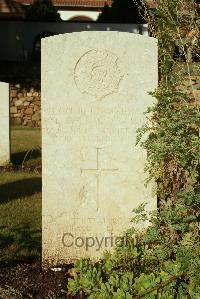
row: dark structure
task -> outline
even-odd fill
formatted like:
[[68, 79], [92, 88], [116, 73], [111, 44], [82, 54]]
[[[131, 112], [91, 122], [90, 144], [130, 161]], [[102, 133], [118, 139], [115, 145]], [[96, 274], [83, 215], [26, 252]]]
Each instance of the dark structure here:
[[101, 14], [99, 15], [98, 22], [108, 23], [119, 23], [140, 24], [145, 23], [145, 21], [143, 17], [143, 11], [138, 9], [138, 7], [141, 3], [141, 1], [137, 0], [138, 5], [136, 3], [132, 0], [113, 0], [113, 2], [111, 6], [107, 5], [106, 3], [104, 7]]
[[0, 0], [0, 19], [7, 20], [7, 19], [18, 20], [23, 19], [25, 15], [25, 7], [18, 2], [13, 0]]

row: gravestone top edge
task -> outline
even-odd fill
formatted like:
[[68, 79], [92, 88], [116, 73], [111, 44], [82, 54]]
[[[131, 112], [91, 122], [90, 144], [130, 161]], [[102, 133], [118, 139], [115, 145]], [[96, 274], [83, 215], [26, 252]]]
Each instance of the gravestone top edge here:
[[148, 36], [135, 33], [126, 32], [114, 31], [84, 31], [80, 32], [76, 32], [70, 33], [59, 34], [52, 36], [44, 38], [42, 38], [41, 42], [43, 46], [46, 43], [52, 42], [56, 42], [56, 40], [60, 40], [61, 38], [80, 37], [89, 36], [97, 38], [97, 34], [102, 38], [103, 36], [107, 37], [108, 35], [112, 36], [116, 35], [117, 36], [127, 36], [134, 40], [143, 40], [154, 43], [157, 43], [158, 40], [156, 38]]
[[0, 81], [0, 85], [10, 86], [9, 85], [9, 83], [8, 82]]

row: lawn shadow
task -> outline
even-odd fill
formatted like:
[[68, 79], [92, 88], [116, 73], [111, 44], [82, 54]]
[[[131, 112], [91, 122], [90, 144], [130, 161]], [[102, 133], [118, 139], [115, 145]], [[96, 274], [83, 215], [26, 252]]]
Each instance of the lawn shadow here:
[[[39, 259], [41, 256], [42, 245], [41, 236], [41, 230], [36, 230], [32, 229], [30, 223], [23, 223], [9, 229], [5, 235], [2, 231], [0, 234], [0, 265], [7, 264], [13, 264], [21, 262], [30, 262]], [[7, 252], [6, 251], [10, 253], [8, 258], [3, 257], [3, 252]], [[1, 226], [0, 230], [2, 230]]]
[[22, 165], [23, 162], [28, 162], [26, 161], [32, 160], [38, 158], [42, 157], [41, 156], [41, 150], [37, 149], [33, 149], [29, 151], [26, 151], [14, 153], [11, 154], [11, 163], [16, 166]]
[[[0, 252], [9, 246], [13, 244], [14, 240], [14, 237], [12, 236], [4, 236], [1, 232], [0, 235]], [[1, 231], [1, 226], [0, 229]]]
[[42, 179], [38, 177], [36, 178], [32, 178], [24, 179], [13, 182], [8, 183], [1, 185], [0, 186], [0, 204], [3, 204], [8, 202], [12, 200], [24, 197], [33, 195], [42, 191]]

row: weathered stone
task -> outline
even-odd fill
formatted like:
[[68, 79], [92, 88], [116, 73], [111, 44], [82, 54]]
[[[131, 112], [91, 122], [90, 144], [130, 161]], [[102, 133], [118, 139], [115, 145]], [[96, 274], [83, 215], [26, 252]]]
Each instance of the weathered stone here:
[[18, 93], [17, 97], [18, 95], [18, 98], [22, 98], [23, 97], [23, 93]]
[[10, 97], [17, 97], [17, 90], [11, 90]]
[[32, 108], [28, 108], [23, 112], [28, 115], [32, 115], [33, 113], [33, 109]]
[[23, 105], [23, 101], [20, 99], [18, 100], [17, 100], [14, 102], [15, 106], [22, 106]]
[[38, 100], [34, 102], [36, 104], [34, 105], [41, 106], [41, 102]]
[[41, 108], [39, 106], [35, 105], [34, 107], [34, 111], [37, 111]]
[[0, 83], [0, 166], [4, 166], [5, 165], [9, 162], [10, 158], [10, 130], [9, 111], [9, 84], [1, 82]]
[[23, 121], [23, 126], [26, 126], [28, 122], [26, 119]]
[[11, 118], [11, 123], [14, 127], [15, 126], [21, 125], [21, 119], [19, 118]]
[[28, 121], [27, 126], [30, 127], [34, 127], [34, 123], [32, 121]]
[[34, 97], [33, 102], [34, 100], [34, 104], [37, 100], [38, 101], [40, 102], [40, 98], [38, 97]]
[[[43, 146], [43, 262], [57, 265], [64, 262], [70, 263], [81, 257], [99, 258], [103, 251], [112, 249], [118, 236], [129, 227], [133, 209], [139, 206], [142, 202], [147, 202], [147, 209], [152, 210], [156, 208], [156, 199], [152, 194], [151, 184], [145, 187], [145, 180], [147, 175], [144, 171], [146, 159], [146, 152], [138, 146], [134, 146], [136, 139], [136, 130], [147, 122], [143, 113], [153, 102], [153, 97], [148, 93], [157, 87], [157, 41], [153, 38], [128, 33], [108, 32], [83, 32], [60, 35], [48, 38], [42, 39], [42, 122]], [[90, 246], [85, 244], [90, 237]], [[105, 242], [113, 237], [113, 242]], [[97, 240], [102, 243], [98, 248]]]
[[26, 101], [30, 102], [33, 101], [33, 97], [28, 97], [27, 96]]
[[14, 119], [15, 118], [17, 118], [21, 117], [21, 114], [20, 113], [15, 113], [17, 114], [13, 114]]
[[10, 113], [13, 114], [17, 113], [17, 107], [16, 106], [12, 106], [10, 109]]
[[32, 120], [37, 121], [39, 121], [41, 118], [40, 113], [36, 113], [32, 116]]
[[[31, 87], [28, 91], [26, 88], [20, 88], [20, 85], [19, 87], [13, 86], [10, 90], [10, 111], [12, 115], [16, 114], [20, 114], [21, 122], [24, 126], [24, 121], [26, 117], [28, 111], [26, 111], [27, 108], [31, 108], [33, 109], [33, 113], [40, 110], [41, 103], [40, 102], [40, 92], [36, 89]], [[37, 121], [34, 121], [35, 126], [37, 126]], [[29, 117], [30, 120], [33, 114], [30, 114], [30, 119]], [[34, 82], [31, 83], [34, 84]], [[30, 113], [32, 113], [31, 110]]]

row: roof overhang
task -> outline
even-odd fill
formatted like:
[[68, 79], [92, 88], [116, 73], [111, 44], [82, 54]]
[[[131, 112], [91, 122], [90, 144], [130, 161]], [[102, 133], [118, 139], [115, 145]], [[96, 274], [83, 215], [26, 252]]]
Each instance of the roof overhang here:
[[[69, 8], [90, 8], [94, 8], [98, 9], [104, 7], [104, 5], [107, 3], [110, 7], [112, 3], [112, 0], [52, 0], [52, 2], [56, 7]], [[29, 5], [33, 3], [35, 1], [33, 0], [16, 0], [17, 2], [25, 5]]]

